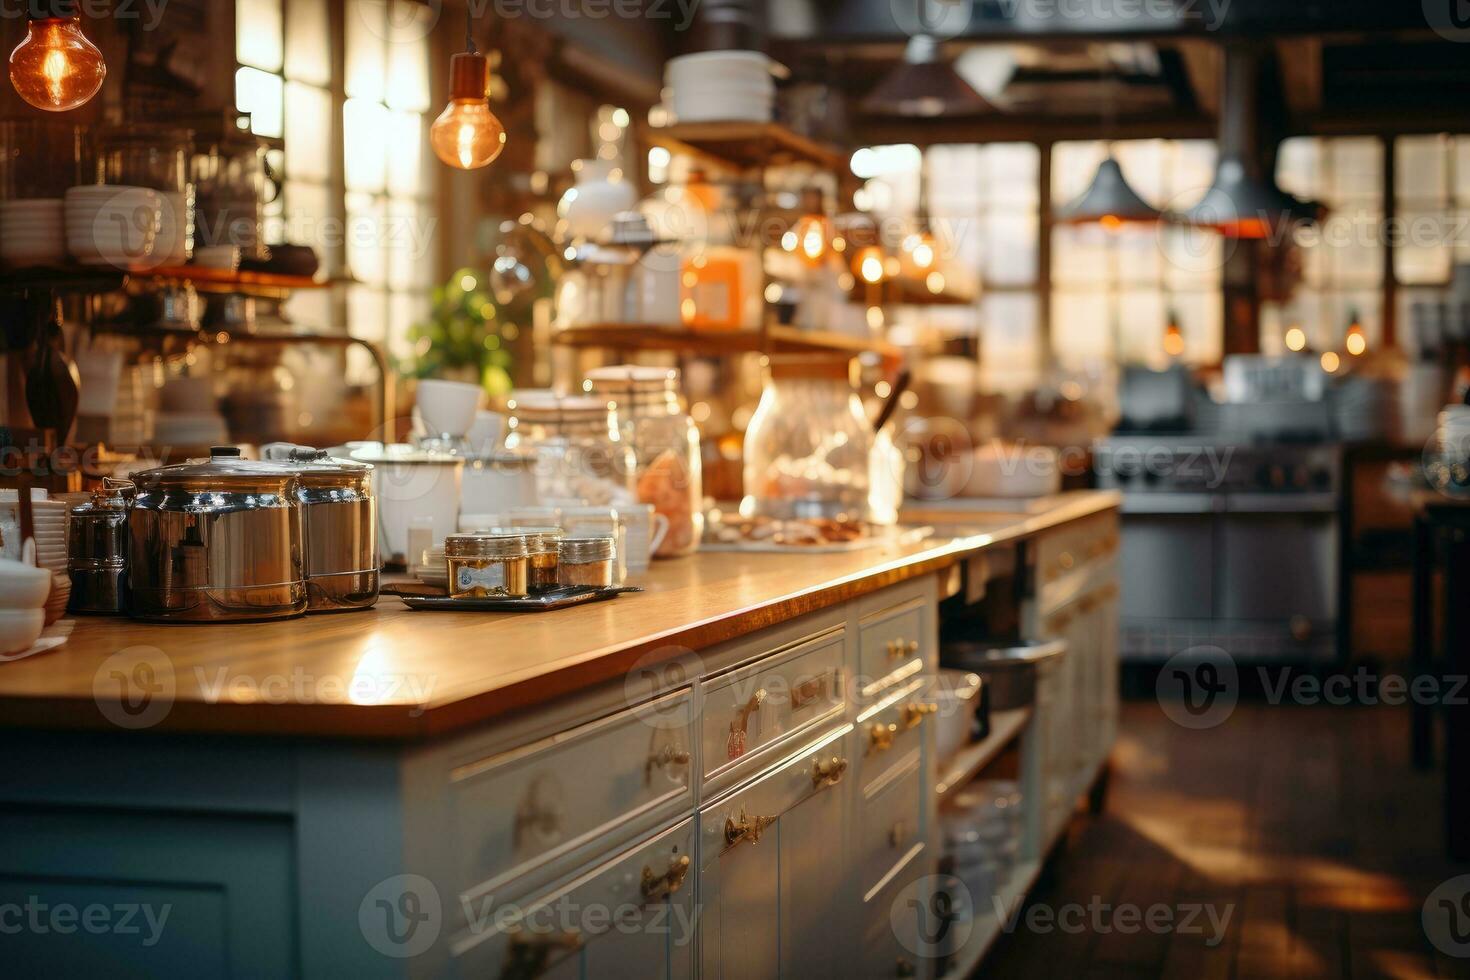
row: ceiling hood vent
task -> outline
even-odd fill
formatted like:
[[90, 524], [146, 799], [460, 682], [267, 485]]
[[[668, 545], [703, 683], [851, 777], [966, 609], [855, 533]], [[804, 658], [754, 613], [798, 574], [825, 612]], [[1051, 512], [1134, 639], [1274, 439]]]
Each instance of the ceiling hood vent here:
[[862, 103], [863, 110], [870, 115], [915, 117], [967, 116], [991, 111], [991, 105], [969, 85], [941, 55], [937, 39], [928, 35], [915, 35], [908, 43], [902, 63], [880, 82]]
[[1279, 189], [1272, 174], [1262, 172], [1258, 125], [1258, 87], [1260, 63], [1258, 52], [1248, 45], [1230, 45], [1225, 49], [1223, 94], [1218, 149], [1219, 159], [1215, 179], [1203, 198], [1180, 217], [1187, 223], [1212, 228], [1231, 238], [1262, 239], [1277, 234], [1289, 223], [1314, 219], [1317, 207], [1301, 201]]

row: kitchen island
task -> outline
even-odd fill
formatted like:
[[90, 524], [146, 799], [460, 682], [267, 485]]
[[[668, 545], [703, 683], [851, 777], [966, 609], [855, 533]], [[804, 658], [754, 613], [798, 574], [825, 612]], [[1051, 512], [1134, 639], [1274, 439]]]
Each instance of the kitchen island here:
[[22, 936], [21, 962], [61, 964], [65, 973], [126, 962], [155, 975], [450, 976], [931, 975], [943, 956], [920, 935], [904, 935], [888, 912], [936, 866], [936, 798], [929, 678], [937, 668], [940, 600], [964, 593], [972, 565], [990, 550], [1020, 545], [1036, 584], [1025, 615], [1029, 634], [1069, 634], [1075, 654], [1038, 702], [1022, 757], [1041, 803], [1027, 848], [1039, 860], [1107, 756], [1112, 650], [1095, 642], [1115, 620], [1116, 495], [1080, 492], [1023, 513], [952, 512], [953, 522], [922, 543], [824, 555], [706, 554], [654, 566], [643, 594], [554, 614], [510, 616], [413, 612], [387, 596], [374, 611], [255, 625], [157, 626], [113, 620], [83, 620], [61, 651], [0, 668], [0, 718], [13, 751], [1, 781], [0, 905], [137, 906], [167, 920], [155, 937], [108, 930], [81, 944], [32, 930]]

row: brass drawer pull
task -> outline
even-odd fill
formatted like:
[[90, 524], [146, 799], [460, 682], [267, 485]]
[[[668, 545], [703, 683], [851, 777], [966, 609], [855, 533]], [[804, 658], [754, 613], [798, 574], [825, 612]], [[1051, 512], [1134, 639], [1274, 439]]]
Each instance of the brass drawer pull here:
[[938, 709], [938, 704], [918, 702], [905, 705], [902, 710], [903, 727], [907, 730], [918, 726], [926, 716], [936, 713]]
[[692, 757], [689, 751], [678, 748], [672, 744], [665, 744], [659, 751], [649, 757], [645, 765], [645, 783], [651, 783], [654, 771], [658, 769], [664, 769], [672, 766], [681, 767], [688, 765]]
[[869, 728], [869, 754], [880, 753], [891, 749], [898, 731], [898, 726], [892, 723], [888, 724], [876, 723]]
[[1058, 559], [1058, 564], [1063, 571], [1070, 570], [1074, 567], [1076, 562], [1075, 558], [1071, 552], [1062, 552]]
[[908, 641], [899, 638], [888, 642], [886, 648], [889, 659], [894, 660], [915, 655], [919, 652], [920, 646], [918, 640]]
[[849, 766], [848, 760], [839, 758], [834, 756], [828, 760], [818, 760], [813, 767], [812, 780], [815, 787], [822, 788], [840, 783]]
[[692, 863], [690, 857], [686, 855], [675, 859], [662, 874], [656, 874], [651, 867], [645, 867], [642, 872], [641, 891], [645, 901], [652, 902], [661, 901], [680, 891], [688, 875]]
[[748, 702], [737, 711], [735, 719], [731, 722], [727, 743], [727, 758], [732, 761], [742, 757], [747, 749], [748, 739], [748, 729], [750, 717], [764, 705], [768, 695], [764, 688], [755, 692]]
[[726, 850], [745, 842], [757, 843], [768, 828], [776, 823], [779, 818], [774, 816], [763, 816], [749, 817], [742, 808], [738, 821], [727, 816], [725, 827]]

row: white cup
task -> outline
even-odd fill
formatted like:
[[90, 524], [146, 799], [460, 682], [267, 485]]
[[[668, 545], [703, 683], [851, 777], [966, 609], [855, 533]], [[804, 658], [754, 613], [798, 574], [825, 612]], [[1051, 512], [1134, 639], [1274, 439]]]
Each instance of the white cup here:
[[658, 513], [653, 505], [640, 505], [619, 508], [625, 532], [626, 565], [630, 574], [641, 574], [649, 568], [653, 556], [662, 545], [671, 525], [668, 517]]
[[424, 423], [427, 434], [432, 437], [447, 435], [461, 437], [467, 434], [475, 423], [482, 394], [480, 387], [476, 385], [438, 380], [423, 380], [418, 383], [416, 394], [418, 412]]

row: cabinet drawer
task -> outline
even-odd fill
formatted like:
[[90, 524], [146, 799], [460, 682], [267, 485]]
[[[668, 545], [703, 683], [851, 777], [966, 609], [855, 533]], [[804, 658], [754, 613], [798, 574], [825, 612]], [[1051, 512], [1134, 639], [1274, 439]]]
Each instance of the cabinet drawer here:
[[809, 732], [823, 721], [845, 709], [845, 634], [840, 628], [750, 665], [703, 682], [702, 741], [705, 779], [725, 776], [748, 766], [798, 734]]
[[923, 768], [918, 754], [912, 754], [902, 765], [891, 769], [882, 779], [861, 790], [859, 826], [855, 863], [859, 876], [859, 884], [865, 900], [886, 883], [895, 868], [912, 859], [912, 852], [924, 842], [922, 820]]
[[469, 978], [550, 978], [590, 976], [612, 980], [645, 980], [650, 977], [687, 978], [693, 976], [694, 936], [694, 821], [690, 819], [557, 887], [520, 902], [502, 903], [487, 895], [471, 905], [465, 926], [452, 938], [453, 976]]
[[858, 740], [856, 765], [859, 782], [865, 791], [893, 768], [904, 765], [911, 759], [920, 755], [924, 744], [924, 720], [932, 708], [923, 697], [927, 684], [921, 679], [910, 682], [865, 711], [858, 719]]
[[606, 847], [608, 835], [642, 817], [651, 822], [660, 813], [672, 814], [692, 805], [690, 732], [676, 721], [692, 716], [691, 691], [684, 690], [643, 706], [499, 755], [455, 767], [448, 778], [449, 815], [458, 886], [467, 901], [494, 891], [538, 865], [595, 842]]
[[878, 613], [862, 621], [860, 628], [859, 685], [864, 696], [870, 697], [882, 689], [921, 672], [923, 668], [923, 658], [926, 653], [924, 605], [923, 600], [915, 600], [900, 607]]

